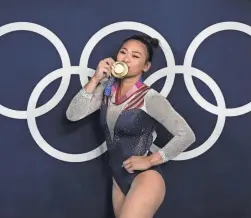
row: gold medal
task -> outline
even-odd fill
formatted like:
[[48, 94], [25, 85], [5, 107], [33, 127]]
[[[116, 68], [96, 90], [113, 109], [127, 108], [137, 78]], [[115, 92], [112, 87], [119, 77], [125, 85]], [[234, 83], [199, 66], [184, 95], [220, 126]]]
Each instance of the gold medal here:
[[113, 72], [111, 72], [114, 77], [122, 79], [120, 78], [123, 78], [128, 72], [128, 66], [123, 62], [116, 62], [113, 64], [112, 71]]

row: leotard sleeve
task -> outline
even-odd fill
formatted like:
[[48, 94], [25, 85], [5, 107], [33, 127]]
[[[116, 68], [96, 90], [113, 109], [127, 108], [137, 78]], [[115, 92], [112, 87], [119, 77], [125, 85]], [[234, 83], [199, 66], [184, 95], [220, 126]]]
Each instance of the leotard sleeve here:
[[74, 96], [70, 103], [70, 104], [67, 109], [66, 114], [67, 119], [71, 120], [72, 121], [77, 121], [84, 118], [99, 109], [101, 105], [103, 97], [103, 93], [107, 80], [103, 80], [97, 87], [94, 91], [93, 93], [89, 93], [83, 88]]
[[174, 158], [189, 147], [193, 143], [195, 142], [195, 135], [192, 129], [184, 119], [172, 106], [167, 99], [160, 94], [156, 90], [150, 89], [145, 97], [145, 109], [147, 113], [166, 128], [174, 136], [162, 149], [158, 150], [162, 158], [163, 163]]

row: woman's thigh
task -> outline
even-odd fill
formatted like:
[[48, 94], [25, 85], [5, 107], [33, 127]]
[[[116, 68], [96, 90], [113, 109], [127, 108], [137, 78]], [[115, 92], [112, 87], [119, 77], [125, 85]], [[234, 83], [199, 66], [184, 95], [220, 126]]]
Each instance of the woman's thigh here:
[[120, 212], [124, 202], [125, 198], [125, 197], [124, 193], [123, 193], [118, 185], [114, 179], [113, 177], [112, 197], [113, 207], [114, 213], [116, 218], [119, 217]]
[[125, 198], [123, 205], [121, 209], [119, 218], [152, 218], [160, 206], [164, 199], [166, 190], [165, 182], [163, 178], [157, 171], [153, 170], [148, 170], [143, 172], [136, 176], [132, 183], [130, 190]]

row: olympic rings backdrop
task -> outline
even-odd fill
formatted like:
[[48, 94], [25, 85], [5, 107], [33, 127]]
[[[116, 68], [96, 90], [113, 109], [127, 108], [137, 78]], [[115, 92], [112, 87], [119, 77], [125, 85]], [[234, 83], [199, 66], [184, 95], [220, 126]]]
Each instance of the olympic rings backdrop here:
[[[119, 3], [115, 1], [87, 1], [68, 1], [35, 3], [27, 0], [20, 5], [18, 1], [1, 2], [0, 15], [0, 58], [1, 62], [0, 97], [0, 134], [1, 138], [0, 155], [0, 218], [67, 218], [71, 217], [102, 218], [113, 217], [111, 201], [111, 176], [106, 164], [107, 159], [106, 146], [103, 134], [98, 124], [99, 112], [94, 113], [88, 117], [78, 122], [71, 122], [66, 119], [65, 112], [72, 98], [88, 81], [93, 74], [100, 59], [114, 55], [122, 39], [132, 34], [142, 32], [160, 39], [160, 47], [155, 53], [152, 69], [144, 75], [145, 83], [157, 90], [170, 101], [173, 106], [187, 121], [195, 132], [197, 140], [191, 147], [174, 159], [163, 166], [167, 188], [167, 194], [163, 204], [155, 217], [220, 218], [251, 218], [251, 131], [251, 74], [251, 2], [243, 0], [238, 1], [216, 0], [161, 0], [155, 4], [151, 1], [127, 1]], [[152, 151], [156, 151], [173, 137], [159, 124]]]

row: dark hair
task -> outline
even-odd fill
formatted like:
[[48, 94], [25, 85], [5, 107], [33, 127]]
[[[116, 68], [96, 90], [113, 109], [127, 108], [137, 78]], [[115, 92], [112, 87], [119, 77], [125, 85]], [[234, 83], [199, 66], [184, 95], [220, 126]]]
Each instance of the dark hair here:
[[144, 44], [145, 45], [147, 49], [148, 57], [147, 61], [151, 62], [153, 57], [153, 48], [157, 48], [159, 45], [159, 40], [155, 38], [153, 38], [147, 35], [143, 34], [139, 35], [134, 35], [124, 40], [123, 43], [124, 43], [130, 40], [137, 40]]

